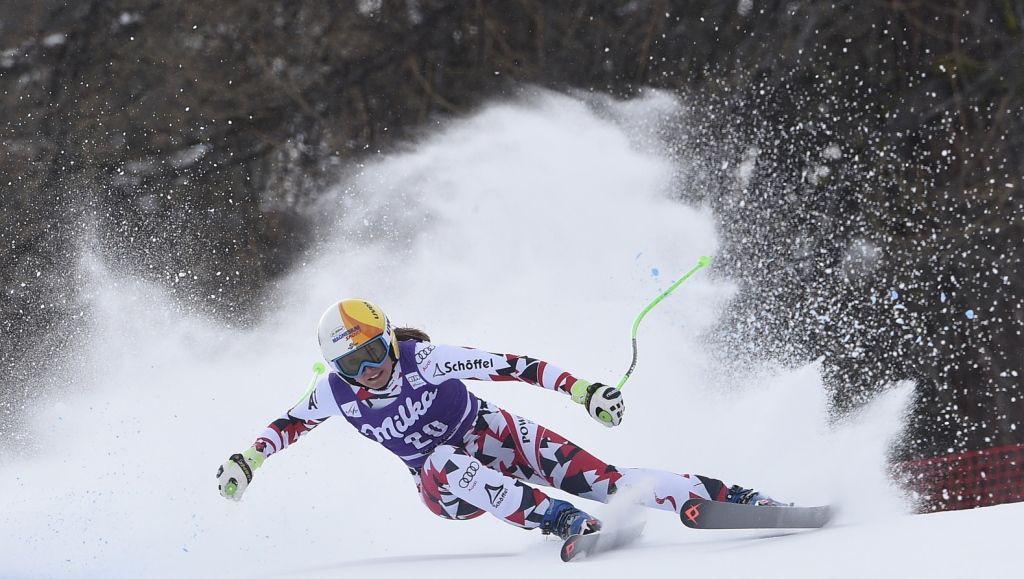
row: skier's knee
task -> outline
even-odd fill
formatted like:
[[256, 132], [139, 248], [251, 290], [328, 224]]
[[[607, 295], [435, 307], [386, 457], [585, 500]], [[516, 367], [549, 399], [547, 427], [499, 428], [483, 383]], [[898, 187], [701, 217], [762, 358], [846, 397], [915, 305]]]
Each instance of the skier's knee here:
[[424, 503], [435, 515], [450, 520], [466, 520], [481, 516], [485, 511], [474, 506], [465, 501], [454, 496], [451, 492], [451, 482], [448, 478], [449, 473], [447, 467], [458, 453], [454, 447], [445, 445], [437, 448], [429, 455], [420, 473], [421, 478], [420, 491], [421, 498]]
[[473, 506], [458, 499], [452, 500], [450, 496], [447, 502], [437, 499], [428, 498], [425, 494], [423, 497], [425, 504], [431, 512], [440, 517], [447, 520], [469, 520], [483, 515], [486, 511]]

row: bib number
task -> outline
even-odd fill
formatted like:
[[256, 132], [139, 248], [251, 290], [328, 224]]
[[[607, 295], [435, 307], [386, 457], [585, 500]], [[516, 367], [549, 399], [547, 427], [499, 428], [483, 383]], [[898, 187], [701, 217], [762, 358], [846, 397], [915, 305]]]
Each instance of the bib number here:
[[432, 437], [439, 437], [445, 434], [448, 429], [444, 423], [439, 421], [433, 421], [423, 427], [422, 432], [415, 432], [411, 433], [404, 438], [404, 442], [414, 445], [417, 450], [430, 446], [433, 442], [432, 438], [424, 439], [424, 435]]

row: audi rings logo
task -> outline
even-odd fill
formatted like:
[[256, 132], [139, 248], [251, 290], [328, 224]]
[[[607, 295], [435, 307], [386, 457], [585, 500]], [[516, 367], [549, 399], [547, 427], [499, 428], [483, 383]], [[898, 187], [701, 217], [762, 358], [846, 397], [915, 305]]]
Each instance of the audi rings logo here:
[[464, 489], [469, 487], [478, 471], [481, 465], [475, 461], [468, 466], [466, 471], [459, 482], [459, 486]]
[[416, 353], [415, 358], [417, 364], [422, 364], [430, 355], [434, 351], [436, 347], [434, 344], [430, 344], [420, 351]]

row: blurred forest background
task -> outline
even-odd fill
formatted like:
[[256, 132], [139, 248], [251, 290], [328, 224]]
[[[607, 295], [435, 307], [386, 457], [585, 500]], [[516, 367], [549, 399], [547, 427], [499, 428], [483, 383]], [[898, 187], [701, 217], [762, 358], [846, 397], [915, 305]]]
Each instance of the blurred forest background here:
[[312, 240], [307, 207], [349, 164], [387, 150], [438, 120], [468, 114], [489, 99], [514, 96], [525, 86], [600, 93], [628, 100], [647, 87], [669, 90], [691, 107], [684, 124], [662, 130], [680, 162], [680, 199], [713, 207], [724, 240], [715, 270], [740, 282], [742, 292], [710, 339], [736, 364], [765, 357], [787, 365], [822, 359], [837, 418], [895, 380], [912, 379], [919, 385], [912, 432], [896, 457], [909, 459], [1024, 442], [1022, 216], [1024, 212], [1024, 0], [788, 0], [600, 1], [479, 0], [243, 1], [227, 3], [148, 0], [0, 0], [0, 311], [2, 420], [15, 422], [40, 358], [80, 339], [76, 268], [85, 237], [126, 271], [165, 284], [185, 305], [239, 325], [253, 322], [268, 291]]

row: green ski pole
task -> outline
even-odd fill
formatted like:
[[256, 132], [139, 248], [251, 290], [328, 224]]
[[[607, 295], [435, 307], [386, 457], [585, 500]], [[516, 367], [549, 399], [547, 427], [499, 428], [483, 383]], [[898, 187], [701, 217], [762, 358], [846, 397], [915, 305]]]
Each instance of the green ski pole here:
[[[307, 389], [300, 399], [296, 403], [296, 405], [308, 396], [315, 387], [320, 376], [326, 372], [326, 365], [322, 362], [318, 361], [313, 364], [313, 376]], [[229, 496], [233, 496], [237, 490], [237, 484], [232, 478], [225, 486], [225, 494]]]
[[637, 344], [637, 331], [640, 323], [647, 313], [676, 289], [680, 285], [701, 269], [711, 264], [711, 256], [701, 256], [698, 261], [697, 265], [689, 271], [658, 296], [645, 307], [636, 318], [633, 324], [631, 333], [632, 345], [632, 361], [629, 368], [617, 385], [616, 388], [621, 390], [625, 383], [631, 375], [634, 370], [637, 363], [637, 357], [638, 353]]
[[297, 404], [308, 396], [316, 386], [316, 384], [320, 376], [326, 372], [326, 365], [322, 362], [318, 361], [313, 364], [313, 376], [307, 389], [300, 399], [295, 403]]

